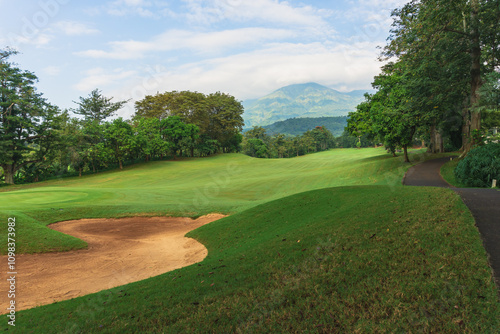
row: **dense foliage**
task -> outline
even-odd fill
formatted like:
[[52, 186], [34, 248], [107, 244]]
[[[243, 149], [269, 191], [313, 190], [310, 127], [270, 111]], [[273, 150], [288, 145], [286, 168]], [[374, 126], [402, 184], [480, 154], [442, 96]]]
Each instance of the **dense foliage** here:
[[218, 92], [207, 96], [196, 92], [169, 92], [148, 97], [136, 103], [137, 112], [132, 120], [109, 119], [129, 101], [112, 102], [112, 98], [106, 97], [96, 88], [86, 97], [81, 97], [75, 102], [78, 106], [71, 111], [80, 117], [71, 117], [69, 111], [62, 112], [56, 107], [49, 104], [35, 88], [36, 76], [29, 72], [23, 71], [6, 60], [16, 52], [9, 50], [0, 52], [0, 176], [6, 184], [34, 182], [50, 178], [68, 175], [80, 175], [115, 168], [121, 168], [128, 163], [161, 159], [167, 157], [200, 156], [239, 151], [242, 138], [241, 132], [243, 107], [234, 97]]
[[312, 129], [305, 132], [298, 136], [289, 136], [280, 133], [269, 135], [265, 127], [256, 127], [245, 132], [242, 145], [242, 152], [247, 155], [259, 158], [288, 158], [328, 150], [332, 148], [343, 148], [364, 147], [373, 146], [374, 144], [366, 135], [361, 138], [354, 137], [344, 130], [341, 136], [335, 137], [325, 126], [317, 126]]
[[340, 136], [343, 132], [347, 124], [347, 116], [341, 116], [337, 117], [320, 117], [314, 118], [310, 117], [292, 118], [284, 121], [280, 121], [269, 125], [263, 126], [269, 135], [282, 134], [289, 136], [296, 136], [301, 135], [308, 130], [313, 129], [317, 126], [321, 126], [327, 129], [335, 136]]
[[253, 157], [262, 158], [285, 158], [297, 156], [319, 151], [323, 151], [328, 149], [334, 147], [334, 138], [330, 131], [323, 127], [317, 125], [317, 127], [304, 133], [302, 136], [292, 137], [288, 137], [283, 134], [278, 134], [271, 136], [267, 135], [266, 130], [262, 127], [255, 127], [251, 130], [245, 132], [243, 143], [243, 153]]
[[455, 176], [460, 183], [473, 187], [491, 187], [493, 178], [500, 181], [500, 144], [496, 143], [493, 143], [472, 149], [466, 157], [459, 162], [455, 170]]
[[58, 130], [60, 126], [59, 109], [46, 101], [34, 86], [37, 78], [34, 74], [20, 69], [6, 61], [10, 56], [17, 53], [10, 50], [0, 51], [0, 166], [3, 170], [3, 176], [6, 183], [14, 183], [14, 176], [20, 170], [25, 169], [29, 172], [37, 169], [53, 156], [60, 143], [58, 136]]
[[237, 151], [241, 142], [241, 131], [244, 123], [242, 118], [243, 110], [243, 105], [232, 96], [219, 92], [207, 95], [198, 92], [182, 91], [181, 92], [173, 91], [171, 92], [159, 93], [153, 96], [147, 96], [142, 100], [135, 103], [136, 113], [133, 119], [138, 121], [142, 118], [156, 118], [161, 120], [170, 116], [179, 116], [183, 122], [196, 125], [199, 129], [199, 136], [197, 144], [202, 145], [207, 144], [207, 141], [211, 141], [209, 146], [218, 146], [222, 152], [227, 153]]
[[380, 60], [389, 61], [383, 68], [382, 73], [375, 78], [373, 85], [378, 91], [374, 94], [366, 96], [366, 100], [357, 107], [357, 111], [350, 114], [349, 130], [352, 135], [367, 133], [383, 141], [392, 152], [399, 147], [405, 150], [415, 137], [427, 141], [430, 152], [444, 151], [445, 147], [462, 148], [465, 154], [474, 146], [481, 143], [481, 119], [487, 120], [489, 128], [500, 126], [497, 118], [500, 96], [498, 72], [500, 64], [500, 8], [498, 0], [447, 1], [441, 0], [414, 0], [393, 11], [394, 22], [388, 44], [383, 50]]

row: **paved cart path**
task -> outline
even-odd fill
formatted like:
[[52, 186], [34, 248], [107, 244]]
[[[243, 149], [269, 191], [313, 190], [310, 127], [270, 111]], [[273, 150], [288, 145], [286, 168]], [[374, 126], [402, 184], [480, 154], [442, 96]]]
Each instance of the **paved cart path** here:
[[463, 201], [471, 211], [475, 220], [483, 241], [484, 246], [489, 256], [489, 261], [494, 272], [494, 276], [498, 287], [500, 287], [500, 191], [493, 189], [459, 188], [455, 188], [443, 180], [439, 172], [442, 165], [451, 158], [446, 157], [428, 161], [410, 168], [407, 173], [403, 181], [403, 185], [418, 186], [430, 186], [451, 188], [460, 195]]

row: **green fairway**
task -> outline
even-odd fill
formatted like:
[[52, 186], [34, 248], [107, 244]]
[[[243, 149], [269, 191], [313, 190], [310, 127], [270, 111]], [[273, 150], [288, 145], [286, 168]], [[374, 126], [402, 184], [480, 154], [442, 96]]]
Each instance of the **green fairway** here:
[[492, 333], [499, 328], [500, 310], [495, 288], [474, 221], [460, 199], [450, 190], [430, 188], [370, 186], [323, 189], [300, 194], [267, 203], [205, 226], [189, 234], [207, 246], [210, 254], [203, 262], [140, 282], [68, 301], [18, 313], [17, 328], [23, 332], [48, 333], [78, 332], [127, 333], [161, 332], [168, 333], [279, 333], [302, 332], [346, 333], [421, 332]]
[[[265, 202], [305, 191], [330, 187], [352, 185], [381, 185], [400, 186], [402, 176], [409, 165], [402, 163], [401, 158], [393, 158], [381, 149], [340, 149], [289, 159], [256, 159], [240, 154], [221, 155], [208, 158], [145, 163], [129, 167], [122, 171], [113, 171], [90, 176], [44, 182], [38, 184], [3, 188], [0, 194], [0, 219], [6, 221], [9, 216], [17, 216], [18, 226], [27, 232], [18, 235], [18, 252], [43, 252], [49, 250], [64, 250], [81, 247], [86, 244], [39, 226], [67, 219], [128, 216], [140, 214], [159, 215], [196, 216], [212, 212], [229, 213], [239, 212]], [[414, 160], [423, 160], [424, 154], [414, 154]]]
[[[221, 155], [209, 158], [147, 163], [87, 177], [58, 180], [30, 185], [3, 188], [0, 194], [0, 218], [5, 221], [10, 217], [16, 217], [17, 253], [65, 250], [85, 247], [84, 241], [47, 229], [46, 224], [69, 219], [142, 215], [173, 215], [196, 216], [211, 212], [230, 213], [230, 217], [204, 226], [188, 234], [208, 247], [208, 257], [200, 263], [139, 282], [71, 300], [16, 313], [16, 330], [24, 333], [151, 332], [179, 333], [234, 332], [246, 333], [293, 332], [329, 333], [336, 332], [384, 333], [389, 332], [447, 332], [494, 333], [500, 326], [500, 306], [490, 267], [472, 216], [458, 196], [451, 190], [435, 188], [403, 187], [400, 182], [409, 165], [379, 149], [350, 149], [329, 151], [291, 159], [256, 159], [238, 154]], [[414, 150], [412, 161], [422, 161], [430, 157]]]

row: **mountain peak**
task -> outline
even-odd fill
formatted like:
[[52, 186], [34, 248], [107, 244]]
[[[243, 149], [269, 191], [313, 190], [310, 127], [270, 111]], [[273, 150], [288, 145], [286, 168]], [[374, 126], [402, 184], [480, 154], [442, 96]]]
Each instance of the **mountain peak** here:
[[275, 122], [297, 117], [326, 117], [343, 116], [347, 115], [349, 111], [354, 111], [357, 105], [363, 100], [363, 96], [352, 96], [348, 94], [339, 92], [335, 90], [314, 82], [307, 83], [288, 85], [277, 90], [272, 93], [257, 100], [252, 100], [251, 103], [244, 103], [245, 111], [243, 115], [245, 122], [245, 127], [260, 126], [268, 125]]
[[324, 92], [328, 91], [333, 92], [337, 92], [332, 89], [314, 82], [309, 82], [311, 83], [295, 84], [289, 85], [281, 88], [274, 92], [272, 95], [275, 93], [284, 93], [289, 96], [294, 98], [303, 94], [309, 94], [312, 92]]

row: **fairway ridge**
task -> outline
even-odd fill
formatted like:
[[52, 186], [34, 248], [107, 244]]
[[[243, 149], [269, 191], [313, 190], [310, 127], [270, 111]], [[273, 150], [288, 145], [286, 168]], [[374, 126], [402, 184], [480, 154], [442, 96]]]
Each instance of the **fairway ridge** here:
[[[28, 333], [96, 332], [159, 333], [251, 332], [255, 333], [308, 332], [314, 333], [357, 332], [449, 332], [489, 333], [500, 327], [500, 306], [483, 245], [471, 214], [458, 195], [448, 189], [429, 187], [403, 187], [401, 180], [409, 165], [391, 157], [381, 149], [333, 150], [294, 159], [255, 159], [236, 154], [173, 162], [162, 162], [140, 165], [118, 172], [46, 183], [33, 188], [1, 193], [2, 203], [10, 203], [3, 218], [16, 217], [24, 239], [18, 241], [20, 253], [78, 249], [86, 246], [80, 239], [46, 228], [49, 223], [84, 218], [111, 218], [141, 216], [185, 216], [196, 217], [212, 212], [226, 213], [231, 216], [200, 227], [185, 235], [200, 242], [209, 252], [202, 262], [129, 284], [120, 281], [117, 287], [65, 301], [21, 311], [16, 316], [16, 330]], [[24, 194], [54, 193], [53, 199], [60, 200], [59, 192], [87, 192], [87, 197], [66, 202], [33, 204], [22, 202], [29, 198]], [[150, 238], [147, 230], [140, 234], [122, 238], [125, 243], [133, 238]], [[86, 233], [106, 235], [99, 229]], [[19, 302], [26, 298], [19, 288]], [[112, 279], [121, 280], [120, 271]]]
[[[19, 255], [17, 261], [22, 270], [18, 273], [19, 285], [19, 296], [16, 309], [20, 310], [70, 299], [155, 276], [202, 261], [207, 256], [207, 249], [200, 243], [193, 239], [184, 237], [187, 232], [226, 216], [219, 214], [209, 214], [196, 219], [177, 217], [144, 217], [113, 219], [87, 219], [62, 222], [50, 225], [52, 229], [83, 239], [88, 243], [88, 249], [69, 252]], [[6, 313], [8, 299], [2, 299], [0, 305], [1, 313]], [[7, 291], [7, 281], [2, 281], [0, 286], [2, 291]], [[6, 262], [6, 256], [2, 256], [2, 262]]]
[[440, 168], [450, 159], [447, 157], [426, 161], [410, 168], [405, 176], [403, 183], [406, 185], [417, 186], [428, 186], [452, 188], [455, 192], [459, 194], [463, 201], [472, 213], [482, 238], [484, 246], [489, 256], [489, 261], [494, 273], [494, 277], [497, 285], [500, 289], [500, 191], [493, 189], [463, 188], [455, 188], [449, 185], [439, 174]]

